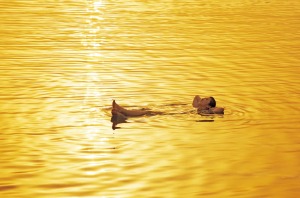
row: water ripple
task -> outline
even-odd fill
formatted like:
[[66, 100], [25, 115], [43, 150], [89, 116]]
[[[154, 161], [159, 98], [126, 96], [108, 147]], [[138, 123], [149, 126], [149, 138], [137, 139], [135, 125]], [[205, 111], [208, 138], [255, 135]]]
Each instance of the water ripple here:
[[[1, 59], [0, 72], [0, 140], [1, 180], [0, 189], [2, 197], [203, 197], [277, 197], [297, 197], [299, 178], [299, 85], [298, 69], [299, 61], [299, 1], [213, 1], [126, 1], [122, 0], [84, 1], [67, 0], [63, 1], [14, 1], [0, 1], [1, 12], [0, 49]], [[127, 108], [146, 108], [163, 113], [159, 115], [129, 118], [127, 123], [120, 124], [118, 130], [111, 130], [110, 111], [112, 98]], [[217, 106], [225, 107], [225, 115], [199, 116], [190, 104], [195, 94], [216, 97]]]

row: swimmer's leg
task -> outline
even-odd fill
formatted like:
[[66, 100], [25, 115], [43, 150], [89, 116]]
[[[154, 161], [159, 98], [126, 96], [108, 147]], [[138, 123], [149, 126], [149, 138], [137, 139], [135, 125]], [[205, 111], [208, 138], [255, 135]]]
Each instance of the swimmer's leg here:
[[123, 111], [124, 109], [124, 108], [117, 104], [115, 100], [113, 100], [112, 104], [112, 108], [119, 112]]
[[121, 106], [116, 103], [114, 99], [112, 105], [113, 110], [112, 108], [112, 115], [114, 110], [115, 113], [118, 112], [126, 116], [140, 116], [145, 115], [149, 112], [146, 110], [128, 110]]
[[111, 112], [112, 114], [111, 121], [114, 122], [121, 123], [126, 121], [127, 119], [127, 117], [123, 114], [114, 109], [113, 108]]

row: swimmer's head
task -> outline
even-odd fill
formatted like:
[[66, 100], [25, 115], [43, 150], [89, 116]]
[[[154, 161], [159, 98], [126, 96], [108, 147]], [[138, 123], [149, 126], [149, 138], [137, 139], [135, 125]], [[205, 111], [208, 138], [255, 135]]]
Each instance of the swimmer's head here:
[[208, 97], [206, 98], [202, 98], [199, 103], [198, 106], [198, 108], [202, 109], [206, 109], [211, 107], [215, 107], [216, 106], [216, 102], [214, 98], [212, 97]]

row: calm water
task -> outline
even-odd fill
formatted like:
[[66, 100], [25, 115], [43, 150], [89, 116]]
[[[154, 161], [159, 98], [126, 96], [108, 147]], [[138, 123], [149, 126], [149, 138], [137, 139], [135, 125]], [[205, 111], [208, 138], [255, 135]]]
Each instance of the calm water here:
[[[0, 5], [0, 52], [1, 56], [0, 71], [0, 161], [0, 196], [6, 198], [37, 197], [41, 198], [78, 197], [119, 197], [123, 198], [140, 197], [221, 197], [241, 197], [245, 198], [260, 197], [299, 197], [300, 169], [300, 104], [299, 100], [300, 90], [299, 70], [300, 60], [300, 2], [296, 0], [281, 1], [277, 0], [203, 0], [97, 0], [1, 0]], [[165, 115], [129, 119], [127, 123], [119, 124], [120, 129], [112, 130], [110, 119], [110, 107], [112, 99], [129, 108], [145, 107], [165, 112]], [[196, 94], [216, 97], [217, 106], [226, 108], [224, 116], [203, 117], [192, 111], [191, 101]]]

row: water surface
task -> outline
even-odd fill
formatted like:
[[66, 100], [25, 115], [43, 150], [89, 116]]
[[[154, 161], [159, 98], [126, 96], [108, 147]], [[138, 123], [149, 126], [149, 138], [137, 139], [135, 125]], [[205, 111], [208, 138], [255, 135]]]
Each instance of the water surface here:
[[[299, 103], [300, 83], [298, 71], [300, 38], [299, 1], [293, 0], [283, 2], [278, 0], [262, 1], [243, 0], [227, 1], [166, 0], [150, 1], [143, 0], [127, 1], [89, 0], [83, 1], [67, 0], [29, 1], [14, 0], [0, 2], [0, 51], [1, 57], [0, 72], [0, 132], [1, 171], [0, 190], [1, 197], [123, 197], [299, 197], [300, 167]], [[164, 112], [164, 115], [133, 118], [119, 125], [117, 130], [111, 130], [110, 109], [112, 99], [129, 108], [148, 108]], [[192, 109], [191, 102], [195, 94], [203, 96], [215, 96], [218, 106], [225, 107], [225, 116], [200, 116]]]

